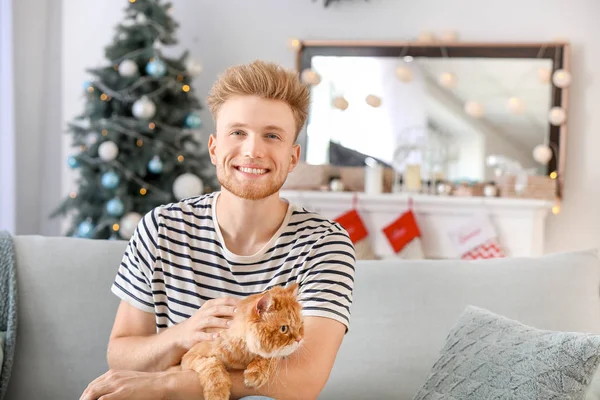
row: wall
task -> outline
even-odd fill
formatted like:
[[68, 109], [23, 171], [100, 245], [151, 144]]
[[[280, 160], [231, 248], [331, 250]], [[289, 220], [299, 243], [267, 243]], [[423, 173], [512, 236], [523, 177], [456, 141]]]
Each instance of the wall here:
[[13, 0], [14, 95], [15, 141], [16, 152], [15, 161], [16, 170], [15, 232], [19, 234], [55, 234], [58, 230], [59, 220], [49, 220], [48, 217], [61, 193], [60, 153], [61, 143], [63, 139], [61, 108], [60, 52], [61, 48], [61, 3], [50, 0]]
[[[595, 105], [600, 104], [600, 78], [596, 75], [600, 64], [600, 48], [597, 44], [598, 30], [597, 17], [600, 13], [600, 3], [596, 0], [582, 0], [569, 4], [563, 0], [506, 0], [502, 2], [421, 0], [408, 2], [396, 0], [343, 1], [324, 10], [319, 0], [262, 0], [192, 1], [175, 0], [174, 16], [180, 23], [181, 48], [189, 48], [192, 55], [203, 61], [205, 72], [196, 81], [195, 90], [204, 98], [217, 74], [228, 66], [260, 58], [279, 62], [289, 67], [295, 67], [295, 55], [287, 46], [288, 38], [320, 39], [412, 39], [422, 30], [442, 31], [450, 29], [458, 31], [460, 39], [467, 41], [545, 41], [564, 36], [572, 42], [572, 70], [574, 78], [570, 94], [569, 136], [567, 150], [566, 183], [564, 203], [560, 215], [549, 218], [547, 250], [554, 251], [600, 245], [600, 216], [592, 216], [591, 212], [600, 202], [600, 171], [597, 153], [600, 146], [600, 113], [594, 112]], [[93, 2], [63, 2], [63, 119], [68, 119], [81, 109], [80, 89], [85, 76], [83, 70], [100, 60], [102, 46], [108, 42], [112, 34], [111, 27], [121, 16], [125, 0], [106, 0]], [[209, 133], [212, 125], [206, 111], [203, 116]], [[508, 29], [507, 21], [514, 25]]]

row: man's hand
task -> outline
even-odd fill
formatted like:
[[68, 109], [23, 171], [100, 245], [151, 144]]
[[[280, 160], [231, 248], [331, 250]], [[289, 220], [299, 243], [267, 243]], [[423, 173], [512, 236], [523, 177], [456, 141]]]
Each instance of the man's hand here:
[[107, 357], [110, 368], [120, 370], [155, 371], [163, 371], [172, 366], [179, 364], [183, 355], [199, 341], [212, 339], [216, 328], [227, 328], [227, 322], [233, 317], [235, 307], [240, 301], [232, 298], [220, 298], [208, 301], [187, 320], [156, 334], [155, 315], [141, 310], [124, 301], [119, 306], [110, 338]]
[[196, 343], [216, 338], [218, 334], [212, 332], [217, 329], [223, 329], [228, 328], [230, 320], [234, 317], [235, 308], [239, 302], [239, 300], [227, 297], [210, 300], [204, 303], [198, 311], [189, 318], [183, 322], [170, 328], [172, 337], [177, 339], [179, 346], [187, 350], [191, 349]]
[[160, 400], [164, 399], [166, 394], [165, 385], [161, 383], [161, 373], [156, 373], [129, 371], [117, 371], [111, 370], [90, 383], [81, 396], [79, 400], [119, 400], [123, 399], [132, 400]]

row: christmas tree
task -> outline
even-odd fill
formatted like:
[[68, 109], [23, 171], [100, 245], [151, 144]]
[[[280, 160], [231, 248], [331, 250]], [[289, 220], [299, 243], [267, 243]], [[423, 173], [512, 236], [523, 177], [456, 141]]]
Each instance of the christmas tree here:
[[199, 195], [215, 187], [216, 179], [206, 148], [201, 146], [198, 136], [202, 123], [198, 112], [203, 107], [194, 96], [190, 81], [200, 73], [200, 64], [190, 59], [187, 50], [180, 58], [168, 57], [163, 53], [164, 47], [177, 44], [174, 33], [178, 26], [171, 16], [171, 4], [156, 0], [128, 0], [124, 21], [117, 25], [113, 42], [105, 48], [106, 66], [88, 70], [93, 78], [84, 84], [85, 106], [83, 112], [68, 124], [68, 133], [72, 135], [74, 152], [67, 158], [68, 165], [77, 171], [77, 188], [66, 197], [50, 217], [68, 216], [70, 226], [64, 234], [71, 236], [99, 239], [129, 239], [142, 216], [156, 206]]

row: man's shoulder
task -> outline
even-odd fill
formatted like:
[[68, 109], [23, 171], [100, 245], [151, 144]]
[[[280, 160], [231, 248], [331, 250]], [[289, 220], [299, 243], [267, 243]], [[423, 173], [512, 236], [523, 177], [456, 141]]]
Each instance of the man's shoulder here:
[[320, 241], [334, 237], [346, 237], [349, 241], [349, 236], [347, 232], [340, 223], [332, 219], [326, 217], [319, 213], [297, 205], [293, 205], [293, 209], [288, 226], [290, 233], [296, 236], [305, 236], [309, 235], [314, 238]]
[[182, 199], [176, 202], [166, 203], [155, 207], [147, 213], [147, 217], [152, 216], [157, 219], [188, 219], [196, 217], [200, 217], [201, 218], [212, 213], [212, 201], [214, 197], [214, 193], [209, 193], [203, 195]]

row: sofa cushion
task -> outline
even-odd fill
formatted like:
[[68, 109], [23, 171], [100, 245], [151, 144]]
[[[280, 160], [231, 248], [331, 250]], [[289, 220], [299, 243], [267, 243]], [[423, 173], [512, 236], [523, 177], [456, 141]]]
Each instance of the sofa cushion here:
[[537, 329], [477, 307], [469, 306], [464, 311], [451, 331], [426, 383], [416, 395], [415, 400], [443, 398], [449, 400], [475, 398], [506, 398], [535, 399], [539, 398], [582, 399], [600, 362], [600, 335], [572, 332], [562, 332]]

